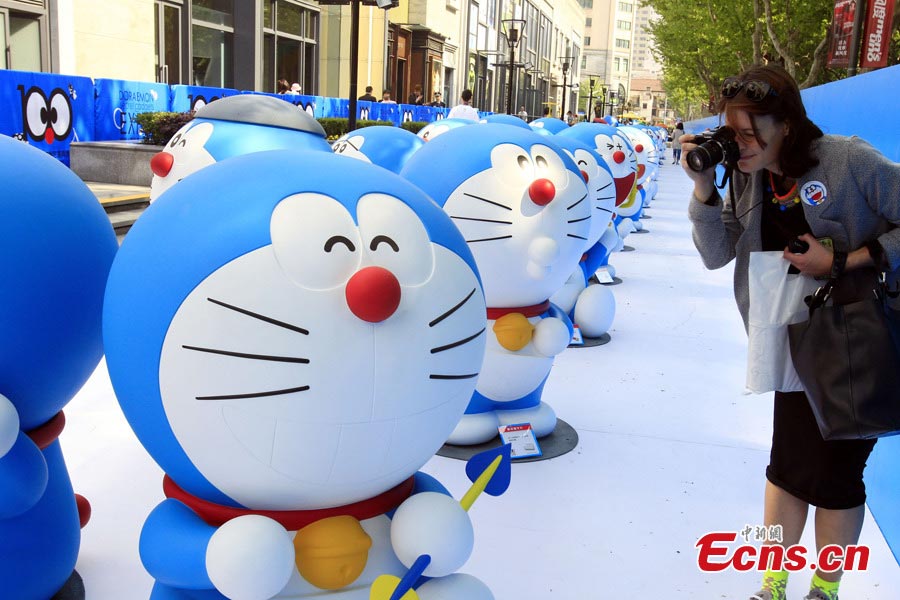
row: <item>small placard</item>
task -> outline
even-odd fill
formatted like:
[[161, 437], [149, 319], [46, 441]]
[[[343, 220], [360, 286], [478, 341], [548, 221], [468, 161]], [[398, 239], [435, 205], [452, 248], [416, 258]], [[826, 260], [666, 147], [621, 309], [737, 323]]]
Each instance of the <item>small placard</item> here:
[[530, 423], [523, 423], [499, 426], [498, 428], [502, 442], [507, 443], [511, 445], [511, 459], [537, 456], [541, 456], [542, 452]]
[[599, 283], [604, 284], [612, 283], [615, 281], [607, 269], [603, 268], [596, 271], [595, 274]]
[[578, 325], [573, 325], [573, 333], [572, 338], [569, 345], [584, 345], [584, 340], [582, 334]]

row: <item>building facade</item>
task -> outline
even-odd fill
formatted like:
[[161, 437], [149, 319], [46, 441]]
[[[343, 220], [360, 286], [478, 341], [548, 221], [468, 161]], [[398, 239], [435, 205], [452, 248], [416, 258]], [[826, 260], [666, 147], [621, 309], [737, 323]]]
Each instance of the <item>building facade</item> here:
[[594, 79], [599, 89], [595, 106], [603, 114], [621, 114], [629, 108], [628, 102], [631, 76], [633, 67], [632, 52], [634, 42], [635, 18], [639, 5], [637, 1], [625, 0], [581, 0], [586, 15], [585, 32], [585, 54], [583, 64], [584, 77]]

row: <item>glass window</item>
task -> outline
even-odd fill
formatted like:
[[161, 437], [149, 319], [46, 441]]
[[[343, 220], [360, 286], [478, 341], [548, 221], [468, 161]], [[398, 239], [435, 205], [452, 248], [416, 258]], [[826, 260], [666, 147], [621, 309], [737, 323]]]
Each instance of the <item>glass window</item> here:
[[8, 69], [6, 48], [8, 47], [6, 36], [6, 17], [5, 13], [0, 12], [0, 68], [4, 69]]
[[590, 46], [591, 44], [591, 37], [589, 36], [587, 36], [584, 38], [584, 42], [586, 46]]
[[619, 11], [624, 12], [631, 13], [633, 9], [633, 4], [631, 3], [624, 2], [620, 2], [619, 1], [618, 6]]
[[623, 20], [617, 20], [616, 25], [618, 29], [625, 30], [631, 30], [633, 24], [629, 21]]
[[229, 87], [233, 85], [232, 44], [232, 34], [228, 32], [201, 26], [194, 24], [192, 28], [192, 39], [193, 55], [192, 59], [193, 79], [192, 84], [217, 87]]
[[41, 36], [39, 19], [22, 14], [9, 14], [9, 68], [17, 70], [41, 72]]
[[193, 0], [192, 5], [192, 16], [194, 20], [204, 21], [211, 24], [229, 27], [233, 27], [233, 0]]
[[276, 5], [277, 9], [276, 23], [278, 31], [302, 37], [304, 33], [302, 20], [303, 14], [303, 9], [297, 5], [286, 2], [280, 2]]
[[625, 49], [630, 48], [630, 41], [628, 40], [617, 38], [616, 41], [616, 47], [619, 48], [623, 48]]
[[592, 25], [592, 19], [591, 17], [587, 17], [585, 22], [585, 26], [587, 27], [591, 27]]

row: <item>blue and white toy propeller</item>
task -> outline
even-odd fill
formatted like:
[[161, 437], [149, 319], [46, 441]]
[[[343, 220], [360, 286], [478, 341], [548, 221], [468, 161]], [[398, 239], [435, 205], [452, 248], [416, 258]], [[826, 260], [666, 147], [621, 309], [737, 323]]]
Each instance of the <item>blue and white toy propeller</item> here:
[[564, 285], [584, 252], [590, 230], [591, 202], [581, 173], [571, 158], [542, 136], [527, 129], [497, 124], [480, 124], [448, 131], [419, 149], [406, 164], [401, 174], [427, 192], [454, 220], [472, 251], [481, 274], [488, 306], [489, 330], [485, 360], [476, 390], [464, 417], [448, 441], [455, 444], [477, 444], [498, 436], [498, 424], [530, 422], [538, 436], [547, 436], [556, 426], [556, 415], [548, 404], [541, 402], [541, 392], [553, 362], [553, 357], [566, 348], [571, 338], [571, 324], [565, 313], [547, 300]]
[[[52, 157], [24, 143], [0, 135], [0, 178], [4, 190], [0, 200], [0, 281], [4, 282], [0, 299], [0, 558], [0, 596], [22, 600], [46, 600], [58, 592], [73, 575], [80, 542], [80, 527], [89, 517], [89, 505], [82, 499], [76, 502], [58, 438], [65, 421], [61, 409], [69, 402], [95, 369], [102, 355], [101, 318], [104, 285], [118, 245], [111, 224], [93, 194], [69, 169]], [[67, 598], [79, 597], [67, 586]]]
[[[402, 556], [459, 551], [424, 575], [437, 577], [417, 587], [420, 599], [493, 597], [476, 578], [446, 572], [447, 565], [458, 567], [468, 556], [465, 526], [454, 527], [427, 553], [420, 542], [392, 542], [390, 514], [423, 492], [444, 489], [418, 470], [452, 433], [472, 394], [485, 349], [485, 303], [473, 256], [449, 218], [419, 189], [382, 168], [321, 152], [271, 151], [235, 157], [201, 170], [171, 189], [147, 210], [125, 241], [110, 275], [104, 312], [104, 332], [110, 375], [123, 412], [146, 449], [165, 471], [167, 499], [150, 514], [142, 532], [141, 558], [156, 582], [152, 598], [307, 598], [332, 590], [328, 597], [360, 600], [369, 598], [369, 587], [379, 575], [403, 576], [411, 566]], [[411, 526], [423, 529], [436, 522], [469, 523], [464, 509], [445, 504], [439, 513], [416, 513]]]

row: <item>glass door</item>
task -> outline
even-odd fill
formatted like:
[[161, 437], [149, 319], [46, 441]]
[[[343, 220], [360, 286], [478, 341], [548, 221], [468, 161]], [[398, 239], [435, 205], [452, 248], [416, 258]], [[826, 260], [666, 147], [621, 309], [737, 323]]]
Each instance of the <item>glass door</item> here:
[[159, 2], [157, 6], [157, 13], [154, 21], [155, 29], [155, 54], [157, 74], [156, 80], [163, 83], [172, 84], [182, 83], [181, 72], [181, 7]]
[[0, 8], [0, 68], [5, 69], [9, 69], [9, 48], [7, 22], [8, 24], [8, 13], [4, 10]]

